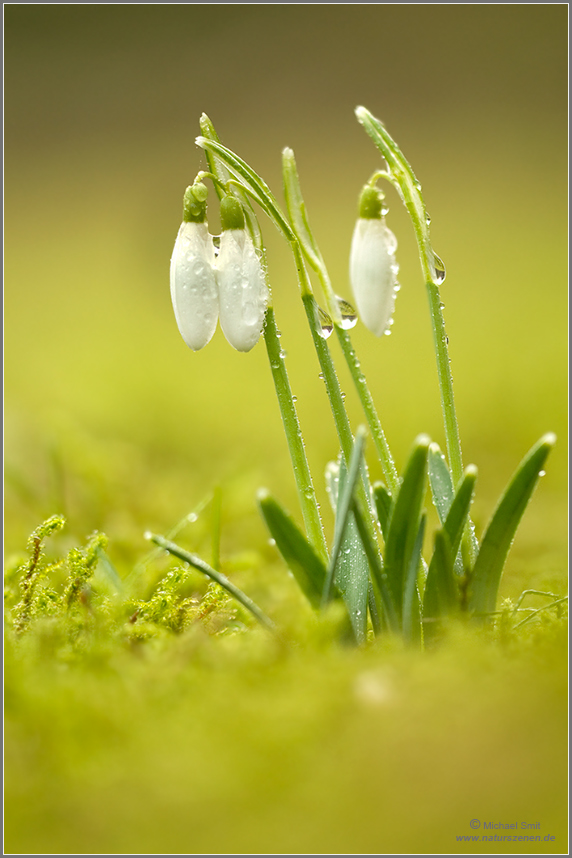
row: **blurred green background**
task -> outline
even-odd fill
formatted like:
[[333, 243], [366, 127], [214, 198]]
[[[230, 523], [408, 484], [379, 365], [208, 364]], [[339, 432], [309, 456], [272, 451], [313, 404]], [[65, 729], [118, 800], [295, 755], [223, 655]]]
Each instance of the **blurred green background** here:
[[[255, 513], [254, 490], [264, 483], [295, 509], [295, 490], [263, 343], [246, 356], [232, 351], [220, 332], [198, 355], [187, 350], [177, 331], [169, 299], [168, 264], [180, 220], [182, 192], [206, 161], [194, 143], [201, 111], [209, 113], [223, 141], [250, 162], [281, 199], [280, 153], [285, 144], [294, 147], [309, 216], [339, 294], [348, 297], [347, 261], [359, 187], [380, 164], [376, 151], [352, 115], [361, 103], [384, 121], [422, 181], [436, 247], [449, 272], [442, 290], [465, 459], [481, 466], [475, 518], [481, 528], [499, 492], [526, 449], [545, 431], [554, 430], [560, 439], [512, 557], [513, 569], [542, 556], [545, 572], [563, 572], [567, 518], [565, 506], [567, 271], [567, 10], [565, 5], [103, 5], [8, 5], [5, 10], [6, 372], [7, 548], [16, 550], [39, 519], [58, 510], [68, 515], [72, 533], [105, 528], [120, 561], [121, 546], [139, 545], [143, 528], [167, 529], [220, 482], [231, 506], [253, 520], [242, 540], [265, 538]], [[422, 431], [444, 443], [427, 304], [411, 226], [391, 189], [388, 223], [399, 239], [400, 291], [392, 337], [378, 341], [358, 324], [354, 339], [399, 468], [415, 435]], [[320, 498], [324, 465], [338, 453], [336, 439], [305, 323], [290, 254], [269, 223], [263, 224], [276, 312]], [[332, 341], [354, 426], [362, 419]], [[372, 456], [373, 477], [381, 476]]]

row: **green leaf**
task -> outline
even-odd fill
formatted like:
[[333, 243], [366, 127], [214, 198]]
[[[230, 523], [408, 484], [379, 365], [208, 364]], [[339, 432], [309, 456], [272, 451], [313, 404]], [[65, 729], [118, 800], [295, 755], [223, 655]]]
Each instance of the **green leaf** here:
[[396, 605], [391, 591], [389, 587], [387, 578], [377, 546], [374, 541], [363, 514], [354, 498], [353, 505], [353, 511], [357, 528], [370, 566], [372, 584], [374, 591], [374, 604], [370, 606], [370, 611], [373, 606], [372, 621], [380, 627], [380, 619], [376, 615], [377, 601], [381, 600], [387, 625], [392, 632], [398, 633], [400, 629], [399, 617]]
[[[433, 500], [442, 526], [444, 526], [455, 496], [456, 497], [451, 473], [444, 456], [437, 444], [431, 444], [428, 457], [429, 477]], [[468, 565], [472, 565], [472, 559], [477, 555], [479, 547], [472, 522], [468, 519], [466, 524], [467, 530], [467, 539], [470, 552], [467, 559]], [[457, 545], [454, 555], [455, 561], [455, 569], [458, 575], [463, 574], [463, 560], [459, 551], [459, 545], [450, 533], [451, 543]], [[474, 482], [477, 473], [475, 469], [471, 485], [467, 484], [463, 491], [473, 491], [470, 487]], [[461, 513], [462, 501], [462, 495], [460, 499], [461, 507], [457, 508], [457, 513]], [[464, 476], [464, 480], [470, 469], [466, 469]], [[451, 521], [450, 527], [454, 526]]]
[[374, 500], [379, 521], [384, 539], [387, 539], [388, 527], [392, 510], [393, 500], [388, 490], [384, 484], [380, 483], [376, 483], [373, 487]]
[[320, 270], [323, 266], [323, 259], [312, 233], [308, 222], [293, 150], [287, 147], [283, 151], [282, 155], [284, 190], [287, 209], [292, 225], [306, 258], [315, 270]]
[[385, 570], [394, 601], [399, 608], [401, 617], [404, 595], [405, 583], [415, 551], [418, 537], [422, 506], [424, 498], [428, 451], [430, 441], [427, 436], [421, 435], [416, 440], [408, 461], [400, 488], [396, 498], [389, 526], [385, 549]]
[[441, 524], [443, 526], [454, 496], [454, 488], [450, 472], [443, 454], [438, 444], [432, 443], [429, 448], [428, 459], [429, 480], [434, 504], [438, 514]]
[[402, 624], [404, 638], [411, 642], [421, 642], [421, 617], [419, 593], [417, 587], [417, 580], [422, 560], [422, 551], [426, 520], [426, 515], [422, 514], [414, 547], [404, 581], [402, 614], [403, 618]]
[[145, 536], [155, 544], [179, 559], [187, 563], [217, 583], [249, 611], [265, 627], [276, 634], [276, 626], [249, 597], [221, 573], [215, 570], [199, 557], [189, 552], [159, 535], [149, 533]]
[[426, 624], [426, 634], [429, 638], [436, 628], [433, 622], [457, 609], [459, 605], [458, 576], [456, 576], [453, 561], [457, 554], [469, 513], [478, 469], [473, 464], [466, 468], [462, 482], [450, 505], [448, 514], [444, 522], [442, 531], [438, 531], [435, 536], [435, 545], [426, 580], [423, 605], [423, 614]]
[[450, 505], [443, 527], [449, 539], [454, 558], [459, 548], [465, 527], [469, 517], [470, 508], [473, 496], [475, 484], [478, 472], [476, 466], [470, 464], [465, 470], [463, 479]]
[[425, 587], [423, 607], [424, 636], [427, 641], [436, 634], [440, 619], [451, 614], [459, 605], [458, 584], [458, 579], [454, 572], [453, 563], [453, 555], [449, 538], [445, 530], [439, 530], [435, 533], [434, 544], [434, 550], [430, 565]]
[[[348, 469], [341, 458], [338, 475], [337, 494], [335, 500], [336, 516], [333, 545], [323, 597], [323, 604], [329, 600], [332, 586], [334, 582], [346, 605], [357, 643], [365, 643], [367, 632], [367, 610], [369, 583], [369, 565], [351, 508], [362, 465], [366, 431], [362, 426], [357, 431]], [[336, 494], [335, 485], [330, 485], [330, 493], [333, 501]]]
[[315, 609], [320, 609], [327, 573], [326, 567], [289, 514], [284, 509], [266, 490], [261, 490], [258, 495], [258, 501], [262, 515], [278, 549], [301, 589]]
[[502, 495], [485, 533], [472, 573], [469, 608], [474, 615], [482, 616], [495, 611], [498, 590], [504, 565], [519, 523], [535, 488], [547, 457], [556, 440], [554, 433], [547, 433], [535, 444], [521, 462]]

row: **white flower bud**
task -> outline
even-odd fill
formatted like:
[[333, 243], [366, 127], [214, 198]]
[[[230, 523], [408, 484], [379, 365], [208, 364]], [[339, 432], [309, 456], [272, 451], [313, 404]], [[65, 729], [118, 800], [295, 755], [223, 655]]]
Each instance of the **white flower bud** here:
[[216, 273], [219, 295], [219, 309], [221, 326], [228, 343], [239, 351], [248, 352], [258, 342], [263, 326], [269, 295], [262, 266], [251, 239], [245, 229], [225, 229], [221, 235], [219, 252], [216, 262]]
[[186, 344], [193, 350], [200, 350], [210, 341], [216, 329], [218, 314], [218, 299], [214, 265], [214, 246], [206, 222], [185, 222], [181, 224], [172, 255], [170, 269], [170, 284], [172, 301], [178, 328]]
[[350, 257], [350, 280], [359, 314], [366, 327], [376, 335], [380, 336], [389, 330], [393, 316], [396, 294], [399, 287], [396, 277], [398, 269], [395, 259], [397, 240], [381, 218], [358, 218], [353, 236]]

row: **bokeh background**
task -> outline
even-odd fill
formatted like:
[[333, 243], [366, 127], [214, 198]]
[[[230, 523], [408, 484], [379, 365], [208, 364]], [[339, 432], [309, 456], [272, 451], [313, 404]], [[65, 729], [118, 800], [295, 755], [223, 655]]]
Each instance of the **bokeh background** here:
[[[338, 293], [348, 298], [347, 261], [359, 188], [381, 161], [352, 113], [362, 103], [387, 124], [421, 181], [432, 220], [433, 244], [448, 266], [443, 290], [464, 456], [481, 467], [475, 518], [481, 528], [499, 492], [523, 454], [544, 431], [554, 430], [560, 438], [514, 551], [507, 579], [527, 573], [537, 586], [562, 576], [566, 554], [567, 112], [567, 8], [565, 4], [99, 5], [5, 6], [5, 212], [6, 216], [5, 335], [7, 548], [15, 551], [40, 519], [58, 510], [67, 514], [71, 534], [106, 529], [116, 564], [130, 561], [145, 528], [166, 530], [220, 483], [227, 508], [239, 509], [250, 524], [238, 534], [245, 543], [266, 538], [255, 510], [255, 489], [267, 484], [294, 510], [295, 491], [263, 342], [247, 355], [234, 353], [220, 332], [200, 354], [188, 351], [177, 331], [169, 299], [168, 266], [180, 219], [183, 190], [206, 161], [194, 144], [201, 112], [208, 112], [224, 142], [248, 160], [281, 199], [280, 152], [286, 144], [295, 150], [309, 216]], [[399, 468], [415, 435], [422, 431], [443, 442], [428, 310], [411, 226], [391, 188], [388, 224], [399, 238], [400, 291], [392, 337], [378, 341], [358, 324], [354, 339]], [[270, 223], [263, 224], [276, 312], [311, 462], [321, 496], [324, 465], [337, 454], [336, 439], [296, 287], [292, 259]], [[354, 425], [362, 419], [339, 358], [342, 383]], [[237, 539], [230, 520], [222, 541]], [[211, 226], [217, 228], [216, 206], [211, 206]]]

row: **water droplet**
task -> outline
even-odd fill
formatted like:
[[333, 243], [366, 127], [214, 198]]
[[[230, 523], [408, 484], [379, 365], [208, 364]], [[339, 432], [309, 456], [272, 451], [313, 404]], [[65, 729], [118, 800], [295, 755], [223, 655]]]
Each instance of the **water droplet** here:
[[292, 395], [292, 402], [296, 402], [298, 398], [297, 397], [296, 395]]
[[384, 335], [386, 336], [390, 336], [391, 335], [391, 331], [388, 327], [388, 329], [384, 331]]
[[151, 531], [145, 531], [143, 535], [145, 540], [149, 540], [151, 539], [153, 534], [152, 535]]
[[434, 281], [436, 285], [440, 285], [445, 280], [446, 274], [446, 269], [444, 263], [438, 255], [434, 253], [434, 266], [435, 272]]
[[283, 359], [287, 356], [287, 352], [285, 350], [281, 349], [279, 353], [280, 358]]
[[441, 301], [439, 305], [440, 309], [444, 309], [445, 308], [445, 304], [442, 302]]
[[426, 225], [429, 226], [431, 222], [431, 216], [426, 211], [425, 219]]
[[318, 378], [322, 379], [322, 380], [324, 379], [324, 375], [321, 371], [318, 376]]
[[326, 339], [332, 334], [333, 328], [333, 324], [331, 319], [329, 315], [320, 307], [316, 304], [318, 313], [319, 333], [322, 338]]
[[346, 393], [345, 392], [341, 392], [341, 397], [343, 402], [344, 401], [346, 397]]
[[545, 470], [541, 470], [540, 472], [539, 470], [539, 477], [542, 477], [546, 475], [546, 471]]
[[271, 537], [268, 541], [268, 543], [270, 546], [274, 546], [276, 545], [276, 541], [272, 538]]
[[341, 327], [346, 330], [354, 327], [357, 322], [357, 314], [353, 306], [346, 300], [336, 295], [336, 297], [341, 316]]
[[191, 523], [195, 523], [198, 519], [198, 515], [196, 513], [192, 512], [187, 515], [187, 521]]
[[389, 208], [385, 201], [384, 200], [381, 204], [381, 216], [384, 217], [389, 213]]

